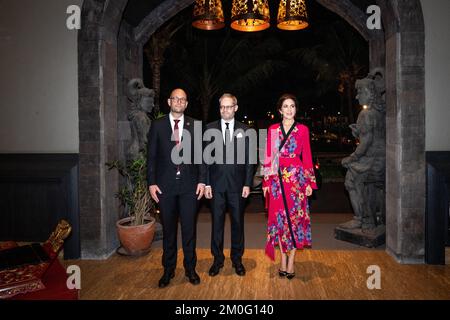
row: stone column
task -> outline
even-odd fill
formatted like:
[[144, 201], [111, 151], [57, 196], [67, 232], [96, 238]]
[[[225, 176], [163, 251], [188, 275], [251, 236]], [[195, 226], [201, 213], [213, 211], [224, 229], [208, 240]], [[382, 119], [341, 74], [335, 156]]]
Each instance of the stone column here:
[[386, 122], [387, 154], [386, 196], [387, 201], [386, 214], [387, 237], [386, 242], [386, 251], [401, 263], [424, 263], [424, 247], [425, 227], [424, 223], [425, 211], [425, 113], [424, 86], [424, 32], [423, 17], [419, 1], [399, 0], [386, 2], [391, 7], [392, 11], [385, 11], [398, 13], [397, 22], [393, 21], [389, 23], [386, 32], [387, 124]]
[[118, 203], [114, 196], [118, 190], [118, 179], [117, 172], [108, 172], [105, 163], [118, 158], [117, 129], [117, 38], [119, 25], [127, 0], [109, 1], [101, 1], [87, 0], [83, 2], [82, 19], [82, 27], [79, 33], [79, 121], [80, 143], [80, 188], [79, 192], [80, 210], [80, 226], [81, 254], [82, 258], [105, 258], [112, 254], [118, 245], [115, 227], [115, 223], [118, 218]]

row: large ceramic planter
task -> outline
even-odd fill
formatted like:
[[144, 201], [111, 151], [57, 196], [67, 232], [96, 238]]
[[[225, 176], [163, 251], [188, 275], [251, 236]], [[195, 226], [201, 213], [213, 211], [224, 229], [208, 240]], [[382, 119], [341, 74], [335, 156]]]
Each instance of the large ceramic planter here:
[[135, 225], [130, 225], [130, 223], [133, 219], [132, 217], [128, 217], [117, 221], [116, 225], [119, 239], [122, 245], [123, 250], [118, 252], [123, 254], [130, 255], [141, 255], [149, 252], [154, 237], [155, 231], [155, 218], [149, 217], [145, 219], [146, 223], [142, 225], [133, 226]]

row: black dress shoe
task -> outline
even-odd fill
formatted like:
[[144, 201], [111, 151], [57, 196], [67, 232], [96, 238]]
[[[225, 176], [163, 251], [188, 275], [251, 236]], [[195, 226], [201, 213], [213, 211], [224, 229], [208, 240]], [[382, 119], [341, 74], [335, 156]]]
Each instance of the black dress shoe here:
[[220, 271], [220, 269], [225, 265], [221, 264], [215, 263], [210, 267], [209, 271], [209, 275], [212, 276], [216, 276]]
[[295, 272], [291, 273], [286, 273], [287, 280], [288, 279], [290, 280], [295, 277]]
[[233, 266], [235, 269], [236, 274], [240, 276], [244, 276], [246, 272], [245, 268], [242, 263], [238, 263], [240, 264], [233, 264]]
[[198, 274], [194, 271], [186, 271], [185, 273], [186, 277], [188, 277], [190, 283], [196, 285], [200, 283], [200, 278]]
[[278, 271], [280, 277], [284, 277], [288, 274], [287, 273], [286, 271], [282, 271], [280, 268]]
[[165, 287], [169, 284], [171, 279], [174, 278], [175, 274], [175, 272], [173, 271], [165, 271], [163, 275], [159, 281], [158, 285], [160, 288], [164, 288]]

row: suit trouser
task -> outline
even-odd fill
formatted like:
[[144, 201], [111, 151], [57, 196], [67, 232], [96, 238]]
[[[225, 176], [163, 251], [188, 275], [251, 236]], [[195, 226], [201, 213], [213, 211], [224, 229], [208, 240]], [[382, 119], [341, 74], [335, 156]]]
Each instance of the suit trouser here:
[[213, 254], [215, 263], [223, 264], [225, 258], [223, 253], [224, 231], [226, 205], [228, 205], [230, 211], [231, 229], [231, 249], [230, 256], [233, 263], [236, 264], [240, 263], [244, 252], [244, 210], [245, 200], [242, 196], [242, 193], [232, 192], [213, 192], [213, 197], [211, 201], [212, 221], [211, 248], [211, 253]]
[[196, 253], [196, 239], [197, 209], [198, 201], [194, 191], [177, 194], [171, 194], [164, 192], [158, 195], [160, 200], [159, 204], [161, 221], [163, 228], [163, 248], [162, 263], [165, 270], [175, 270], [177, 262], [177, 247], [178, 217], [180, 221], [182, 240], [182, 245], [184, 256], [183, 264], [185, 269], [190, 271], [195, 269], [197, 260]]

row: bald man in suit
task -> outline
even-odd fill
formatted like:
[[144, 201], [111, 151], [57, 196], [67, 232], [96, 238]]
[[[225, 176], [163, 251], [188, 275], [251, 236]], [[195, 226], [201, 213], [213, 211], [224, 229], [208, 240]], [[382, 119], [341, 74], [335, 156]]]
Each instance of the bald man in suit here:
[[[185, 269], [185, 274], [191, 284], [200, 284], [200, 278], [195, 270], [197, 261], [196, 252], [196, 221], [198, 201], [203, 195], [205, 184], [205, 172], [202, 164], [195, 164], [193, 160], [194, 126], [194, 119], [183, 114], [188, 105], [187, 94], [183, 89], [174, 89], [167, 101], [170, 108], [170, 113], [152, 122], [148, 137], [147, 180], [152, 199], [159, 204], [161, 221], [163, 228], [163, 251], [162, 262], [164, 269], [163, 275], [159, 282], [159, 288], [166, 287], [175, 274], [177, 259], [177, 235], [178, 219], [180, 220], [184, 258], [183, 264]], [[192, 148], [190, 163], [175, 164], [172, 158], [172, 152], [176, 147], [183, 150], [188, 147]], [[184, 134], [188, 134], [193, 138], [185, 140], [191, 143], [190, 147], [183, 140]]]

